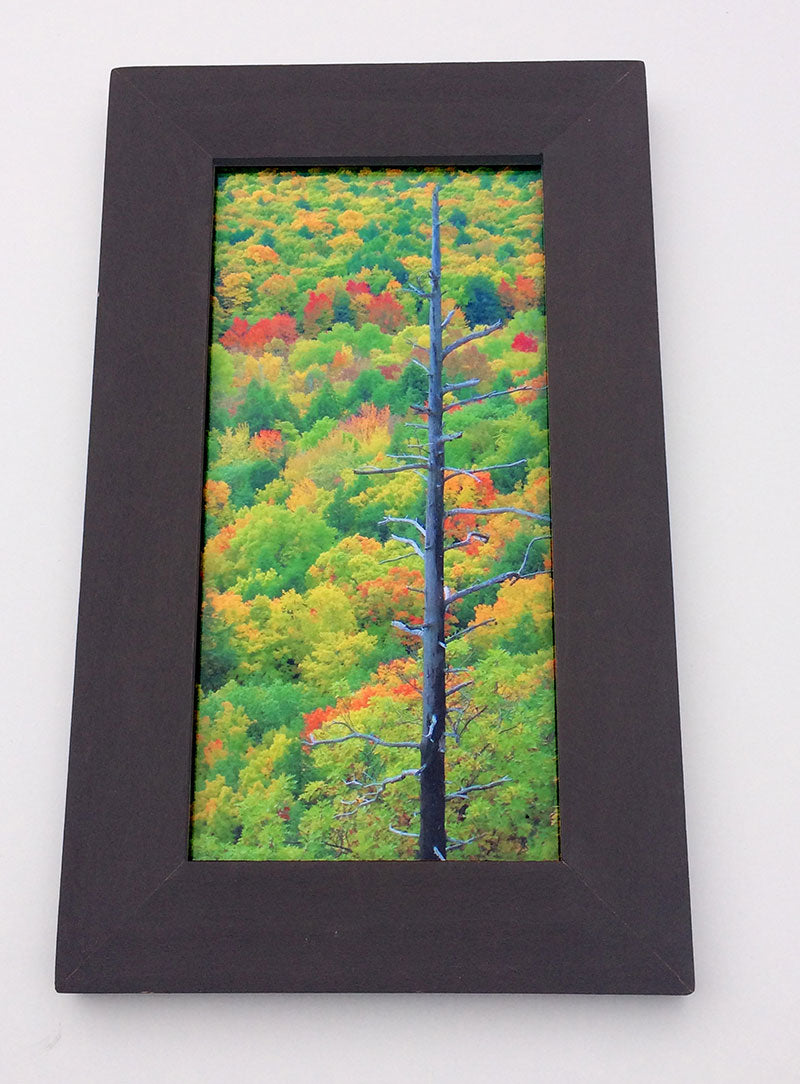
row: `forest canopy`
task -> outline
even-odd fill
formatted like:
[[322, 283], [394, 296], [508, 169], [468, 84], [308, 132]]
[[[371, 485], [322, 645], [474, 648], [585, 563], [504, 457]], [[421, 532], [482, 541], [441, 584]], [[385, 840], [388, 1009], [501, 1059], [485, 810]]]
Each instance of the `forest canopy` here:
[[[448, 314], [444, 345], [498, 323], [498, 330], [466, 342], [446, 358], [446, 419], [445, 590], [461, 596], [446, 612], [447, 659], [451, 674], [445, 730], [447, 859], [552, 860], [559, 854], [549, 504], [549, 468], [541, 176], [537, 170], [434, 170], [247, 171], [218, 174], [216, 203], [192, 857], [204, 860], [412, 859], [418, 832], [422, 659], [416, 628], [422, 619], [423, 569], [406, 535], [425, 518], [424, 430], [430, 337], [424, 288], [431, 261], [431, 190], [439, 185], [443, 312]], [[506, 570], [520, 568], [527, 575], [498, 580]]]

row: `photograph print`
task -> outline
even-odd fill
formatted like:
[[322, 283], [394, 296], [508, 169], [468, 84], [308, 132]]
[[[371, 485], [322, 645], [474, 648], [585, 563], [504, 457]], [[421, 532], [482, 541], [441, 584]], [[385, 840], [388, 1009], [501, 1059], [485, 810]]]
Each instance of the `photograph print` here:
[[424, 169], [326, 169], [217, 172], [191, 858], [195, 860], [555, 861], [559, 846], [542, 180], [537, 168], [438, 168]]

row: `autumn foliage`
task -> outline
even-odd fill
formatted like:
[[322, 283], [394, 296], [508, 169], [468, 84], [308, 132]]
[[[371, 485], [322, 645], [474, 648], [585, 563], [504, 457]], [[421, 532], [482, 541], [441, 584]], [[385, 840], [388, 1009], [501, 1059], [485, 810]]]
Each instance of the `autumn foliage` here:
[[[393, 624], [422, 621], [422, 563], [397, 536], [423, 541], [413, 522], [424, 517], [424, 440], [419, 409], [425, 401], [428, 337], [426, 305], [407, 286], [426, 277], [430, 258], [430, 188], [440, 183], [444, 309], [451, 312], [444, 343], [501, 319], [502, 330], [462, 347], [446, 363], [448, 381], [470, 385], [447, 395], [447, 430], [464, 434], [447, 445], [446, 509], [470, 509], [446, 519], [445, 579], [451, 592], [519, 566], [525, 554], [535, 577], [484, 588], [447, 609], [452, 720], [448, 723], [446, 817], [452, 860], [552, 860], [558, 856], [552, 595], [549, 530], [521, 514], [485, 516], [479, 512], [502, 505], [546, 516], [550, 508], [541, 180], [538, 171], [285, 171], [218, 174], [210, 377], [192, 855], [200, 860], [380, 860], [413, 858], [419, 783], [407, 771], [419, 764], [421, 661], [419, 637]], [[401, 462], [416, 468], [368, 478], [355, 472], [368, 464], [387, 469]], [[467, 398], [523, 386], [530, 390], [466, 403]], [[513, 465], [513, 469], [475, 473], [483, 464]], [[461, 792], [503, 778], [502, 787]], [[460, 639], [456, 634], [478, 621], [482, 628]]]
[[230, 327], [220, 338], [222, 345], [232, 352], [255, 353], [262, 351], [271, 340], [277, 339], [287, 344], [293, 343], [297, 338], [296, 320], [289, 314], [278, 314], [272, 318], [263, 318], [251, 326], [246, 319], [235, 317]]

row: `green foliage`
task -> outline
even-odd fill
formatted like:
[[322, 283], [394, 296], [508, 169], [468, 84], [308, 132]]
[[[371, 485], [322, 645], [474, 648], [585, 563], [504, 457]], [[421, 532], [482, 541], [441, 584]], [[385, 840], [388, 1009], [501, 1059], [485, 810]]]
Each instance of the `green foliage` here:
[[236, 708], [241, 708], [248, 717], [247, 737], [254, 744], [261, 741], [267, 731], [290, 727], [296, 718], [311, 707], [313, 700], [307, 689], [300, 685], [275, 681], [267, 685], [244, 684], [233, 680], [201, 698], [198, 704], [198, 714], [217, 715], [225, 702], [229, 702]]
[[246, 578], [264, 570], [275, 570], [277, 574], [268, 591], [269, 597], [276, 597], [286, 591], [303, 589], [306, 572], [318, 555], [331, 544], [336, 535], [320, 515], [304, 508], [293, 511], [284, 507], [261, 503], [251, 508], [230, 542], [224, 572], [216, 576], [206, 576], [207, 583], [223, 591], [241, 578]]
[[314, 426], [320, 419], [328, 419], [337, 420], [342, 411], [343, 405], [342, 400], [334, 391], [329, 382], [325, 382], [321, 389], [313, 398], [304, 420], [306, 427]]
[[355, 380], [345, 398], [345, 404], [349, 409], [354, 410], [362, 403], [371, 402], [380, 407], [387, 405], [389, 398], [389, 392], [388, 383], [380, 372], [373, 370], [364, 370]]
[[233, 633], [229, 625], [222, 620], [208, 604], [203, 604], [200, 633], [202, 646], [198, 679], [201, 689], [212, 691], [224, 685], [236, 669], [239, 657], [235, 647]]
[[215, 404], [228, 398], [233, 392], [233, 379], [235, 372], [234, 362], [227, 350], [218, 343], [213, 343], [210, 349], [209, 370], [210, 383], [209, 390], [210, 401]]
[[236, 507], [246, 507], [252, 503], [256, 492], [269, 482], [278, 476], [278, 467], [267, 459], [253, 462], [232, 463], [225, 466], [214, 468], [208, 471], [208, 477], [216, 481], [222, 481], [229, 485], [231, 492], [231, 503]]
[[235, 421], [247, 424], [251, 434], [255, 434], [262, 429], [269, 429], [275, 425], [277, 418], [276, 408], [277, 404], [275, 394], [270, 384], [260, 384], [254, 380], [248, 384], [244, 401], [235, 415]]
[[[495, 287], [491, 280], [482, 275], [468, 280], [464, 290], [464, 311], [469, 324], [473, 327], [491, 324], [504, 317], [504, 310], [501, 304]], [[457, 243], [469, 243], [469, 237]]]

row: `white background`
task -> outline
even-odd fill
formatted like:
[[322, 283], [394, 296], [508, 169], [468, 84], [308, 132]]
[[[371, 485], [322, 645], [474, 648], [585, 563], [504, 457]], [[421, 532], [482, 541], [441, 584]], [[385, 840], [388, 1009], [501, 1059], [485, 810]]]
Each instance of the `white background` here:
[[[798, 849], [800, 772], [798, 661], [798, 261], [798, 15], [794, 3], [614, 0], [526, 4], [479, 0], [180, 2], [173, 0], [40, 2], [8, 6], [2, 21], [3, 138], [2, 391], [0, 398], [3, 617], [0, 649], [2, 956], [0, 963], [0, 1077], [10, 1081], [330, 1081], [773, 1082], [800, 1081]], [[414, 996], [73, 996], [53, 993], [52, 976], [77, 598], [98, 256], [107, 79], [114, 65], [160, 64], [495, 60], [643, 59], [647, 64], [688, 819], [698, 990], [690, 998]]]

